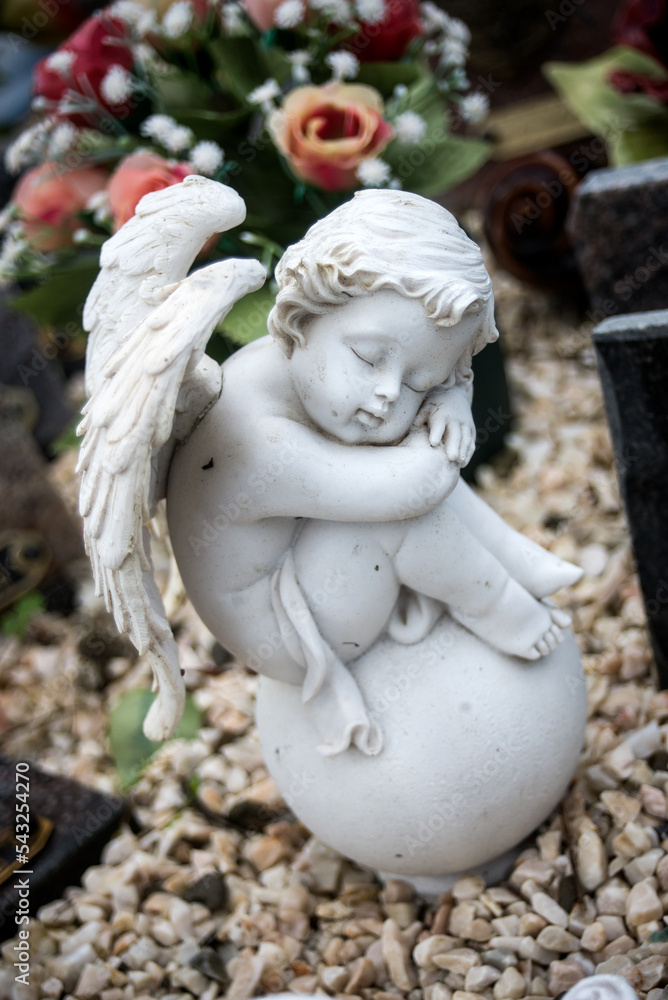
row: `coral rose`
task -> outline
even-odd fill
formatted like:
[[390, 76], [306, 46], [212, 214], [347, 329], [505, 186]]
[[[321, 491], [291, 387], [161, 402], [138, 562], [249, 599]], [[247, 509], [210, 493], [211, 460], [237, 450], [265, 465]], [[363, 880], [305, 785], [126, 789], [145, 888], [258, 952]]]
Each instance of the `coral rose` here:
[[91, 196], [104, 188], [107, 180], [107, 175], [103, 170], [90, 168], [66, 170], [59, 164], [48, 161], [25, 173], [17, 185], [12, 197], [12, 201], [31, 245], [37, 250], [48, 251], [71, 245], [71, 234], [82, 225], [77, 215], [84, 209]]
[[361, 23], [359, 31], [347, 46], [362, 62], [385, 61], [395, 61], [402, 57], [410, 41], [424, 33], [424, 26], [421, 20], [418, 0], [386, 0], [384, 19], [378, 23]]
[[129, 156], [121, 162], [111, 177], [107, 189], [110, 209], [113, 216], [116, 230], [134, 215], [137, 204], [144, 195], [181, 182], [187, 176], [195, 172], [189, 164], [169, 161], [156, 154], [139, 152]]
[[[34, 70], [34, 93], [54, 106], [58, 116], [79, 127], [95, 127], [100, 117], [107, 114], [116, 118], [126, 118], [131, 107], [131, 95], [112, 104], [105, 98], [103, 82], [113, 66], [128, 74], [134, 65], [127, 25], [104, 10], [91, 17], [54, 53], [39, 62]], [[58, 105], [73, 94], [77, 96], [82, 111], [60, 112]]]
[[363, 160], [377, 156], [394, 136], [394, 130], [383, 118], [383, 103], [380, 94], [372, 88], [364, 85], [349, 85], [335, 82], [322, 86], [307, 86], [295, 89], [288, 95], [281, 108], [270, 115], [268, 126], [275, 143], [288, 160], [295, 174], [306, 181], [327, 191], [342, 191], [357, 187], [356, 169]]

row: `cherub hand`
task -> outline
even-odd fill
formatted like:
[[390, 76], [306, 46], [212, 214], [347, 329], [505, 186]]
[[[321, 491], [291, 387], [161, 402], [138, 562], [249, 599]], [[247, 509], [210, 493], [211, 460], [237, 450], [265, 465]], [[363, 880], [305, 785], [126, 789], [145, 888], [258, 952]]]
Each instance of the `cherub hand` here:
[[465, 393], [458, 386], [448, 389], [437, 389], [426, 399], [418, 415], [417, 422], [428, 427], [430, 446], [435, 447], [443, 443], [447, 459], [461, 467], [465, 466], [472, 456], [476, 441], [476, 429]]

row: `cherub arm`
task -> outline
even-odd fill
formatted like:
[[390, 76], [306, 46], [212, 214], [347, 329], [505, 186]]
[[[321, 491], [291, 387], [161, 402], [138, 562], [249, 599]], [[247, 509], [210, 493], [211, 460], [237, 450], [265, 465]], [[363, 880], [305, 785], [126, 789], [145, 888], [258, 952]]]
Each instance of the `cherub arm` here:
[[[262, 449], [262, 467], [274, 469], [269, 487], [253, 499], [253, 517], [287, 516], [349, 522], [354, 521], [370, 522], [400, 520], [418, 516], [437, 507], [456, 486], [460, 468], [448, 459], [443, 449], [431, 447], [425, 430], [415, 428], [401, 444], [382, 446], [348, 445], [334, 441], [289, 418], [277, 417], [266, 421], [258, 430], [264, 442]], [[285, 461], [286, 443], [289, 443], [289, 461]]]

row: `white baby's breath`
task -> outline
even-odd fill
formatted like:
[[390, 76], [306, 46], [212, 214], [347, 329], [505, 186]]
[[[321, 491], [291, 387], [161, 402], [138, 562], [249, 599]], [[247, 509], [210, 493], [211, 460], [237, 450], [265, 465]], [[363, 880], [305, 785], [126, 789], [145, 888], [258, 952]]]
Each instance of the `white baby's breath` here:
[[360, 67], [359, 60], [351, 53], [344, 51], [335, 51], [328, 54], [325, 61], [328, 66], [332, 71], [333, 79], [338, 81], [354, 79], [358, 75]]
[[48, 148], [48, 156], [56, 159], [70, 150], [76, 142], [78, 135], [78, 131], [70, 122], [63, 122], [56, 126], [50, 136]]
[[281, 90], [278, 83], [275, 79], [270, 78], [263, 84], [253, 90], [248, 96], [249, 102], [261, 106], [266, 115], [273, 111], [275, 99], [280, 96]]
[[223, 163], [224, 159], [224, 153], [221, 147], [216, 143], [212, 141], [201, 141], [191, 150], [189, 158], [192, 165], [198, 173], [208, 176], [212, 176], [219, 170]]
[[297, 50], [288, 54], [288, 58], [292, 66], [292, 77], [295, 83], [302, 84], [310, 82], [311, 76], [307, 68], [311, 60], [311, 54], [306, 50]]
[[76, 58], [74, 53], [63, 49], [60, 49], [50, 55], [46, 60], [46, 68], [64, 78], [68, 77], [71, 71], [72, 65]]
[[459, 41], [465, 46], [469, 46], [471, 39], [471, 33], [469, 28], [461, 19], [450, 16], [447, 31], [450, 37]]
[[133, 91], [133, 78], [129, 72], [123, 67], [119, 65], [112, 65], [100, 84], [100, 94], [107, 103], [113, 105], [121, 105], [127, 101], [131, 96]]
[[468, 53], [467, 47], [460, 38], [446, 37], [442, 42], [440, 46], [440, 57], [439, 62], [442, 67], [460, 67], [464, 65], [466, 61]]
[[406, 111], [397, 116], [394, 125], [397, 138], [402, 144], [415, 144], [419, 143], [425, 134], [427, 126], [426, 122], [418, 113], [411, 111]]
[[123, 21], [136, 32], [139, 36], [143, 37], [158, 26], [155, 12], [135, 0], [118, 0], [107, 9], [113, 16]]
[[421, 16], [427, 33], [431, 34], [436, 33], [446, 33], [449, 29], [451, 18], [434, 3], [430, 0], [424, 0], [420, 7]]
[[311, 9], [323, 13], [332, 23], [341, 25], [351, 20], [352, 16], [352, 9], [350, 4], [345, 0], [310, 0], [310, 5]]
[[386, 13], [386, 8], [384, 0], [356, 0], [355, 6], [359, 20], [367, 24], [376, 24], [380, 23], [385, 19]]
[[162, 20], [162, 30], [163, 34], [170, 38], [175, 39], [179, 38], [186, 34], [192, 26], [194, 14], [192, 4], [189, 0], [178, 0], [178, 2], [172, 4], [165, 14]]
[[384, 161], [379, 158], [369, 158], [359, 163], [355, 174], [364, 187], [372, 188], [381, 187], [387, 184], [390, 179], [391, 173], [389, 165]]
[[13, 279], [17, 274], [19, 264], [22, 256], [28, 249], [29, 245], [21, 229], [13, 226], [8, 231], [0, 249], [0, 288], [5, 287], [10, 284]]
[[192, 146], [195, 140], [195, 134], [190, 128], [175, 123], [172, 128], [166, 133], [164, 139], [161, 140], [164, 147], [172, 153], [179, 153], [187, 149]]
[[158, 142], [163, 145], [166, 138], [177, 124], [175, 120], [170, 116], [162, 114], [155, 114], [148, 117], [140, 124], [139, 129], [141, 135]]
[[285, 0], [276, 9], [274, 13], [274, 22], [279, 28], [286, 29], [291, 29], [302, 23], [305, 13], [305, 8], [301, 0]]
[[53, 123], [48, 121], [38, 123], [22, 132], [7, 149], [5, 153], [5, 166], [9, 173], [14, 174], [18, 173], [25, 167], [36, 163], [44, 158]]
[[489, 99], [487, 95], [480, 91], [478, 91], [462, 98], [459, 107], [462, 116], [464, 120], [472, 124], [476, 124], [482, 121], [487, 115], [489, 111]]
[[232, 2], [225, 2], [222, 7], [221, 16], [223, 26], [228, 35], [233, 36], [237, 36], [242, 34], [246, 31], [246, 26], [243, 9], [240, 4]]

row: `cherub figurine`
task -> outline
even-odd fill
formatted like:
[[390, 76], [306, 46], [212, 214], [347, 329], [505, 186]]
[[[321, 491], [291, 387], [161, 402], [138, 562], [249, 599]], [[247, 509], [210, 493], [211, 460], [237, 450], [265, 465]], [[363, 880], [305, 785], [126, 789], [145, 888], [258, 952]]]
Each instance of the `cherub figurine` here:
[[102, 249], [102, 270], [83, 314], [91, 335], [88, 360], [89, 400], [82, 428], [82, 511], [96, 578], [121, 627], [151, 659], [160, 693], [146, 720], [147, 735], [161, 739], [174, 730], [182, 709], [183, 691], [174, 644], [150, 573], [145, 529], [157, 501], [166, 494], [170, 536], [187, 592], [204, 622], [232, 654], [269, 677], [302, 686], [303, 703], [321, 737], [320, 753], [333, 756], [353, 745], [369, 756], [382, 750], [382, 732], [370, 718], [354, 676], [354, 662], [384, 636], [404, 645], [419, 642], [445, 613], [504, 654], [532, 661], [554, 650], [571, 619], [544, 600], [555, 590], [576, 581], [582, 572], [511, 530], [458, 476], [474, 450], [475, 430], [471, 416], [472, 356], [497, 337], [490, 282], [479, 250], [445, 209], [416, 195], [386, 190], [361, 192], [312, 227], [301, 242], [287, 249], [277, 269], [278, 294], [268, 322], [270, 334], [235, 353], [219, 370], [202, 354], [212, 330], [236, 299], [261, 284], [265, 276], [257, 261], [225, 261], [184, 276], [208, 236], [243, 221], [243, 204], [230, 188], [193, 176], [179, 185], [143, 198], [136, 215]]

